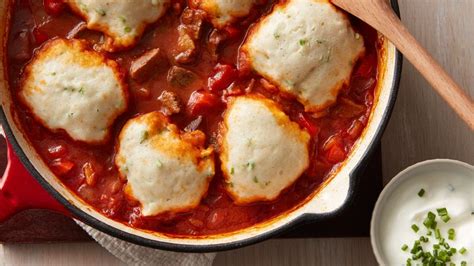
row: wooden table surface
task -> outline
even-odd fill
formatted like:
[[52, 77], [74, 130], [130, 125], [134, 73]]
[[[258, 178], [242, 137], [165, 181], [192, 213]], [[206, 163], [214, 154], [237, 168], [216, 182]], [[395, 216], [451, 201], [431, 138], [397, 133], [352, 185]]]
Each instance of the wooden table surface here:
[[[387, 180], [405, 167], [423, 160], [435, 158], [452, 158], [474, 164], [474, 134], [456, 116], [429, 87], [409, 63], [405, 61], [399, 97], [392, 118], [383, 139], [383, 153], [384, 175]], [[474, 8], [474, 0], [399, 0], [403, 20], [410, 30], [459, 83], [467, 90], [472, 98], [474, 94]], [[238, 250], [218, 254], [214, 265], [375, 265], [375, 260], [371, 250], [369, 238], [352, 239], [271, 240], [264, 243]], [[7, 265], [120, 265], [120, 262], [96, 244], [90, 244], [26, 245], [14, 245], [0, 246], [0, 266]]]

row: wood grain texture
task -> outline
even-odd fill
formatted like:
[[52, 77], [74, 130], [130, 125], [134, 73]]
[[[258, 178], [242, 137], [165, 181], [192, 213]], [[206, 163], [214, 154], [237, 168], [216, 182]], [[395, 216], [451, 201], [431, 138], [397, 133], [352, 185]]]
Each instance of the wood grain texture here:
[[[460, 160], [474, 164], [474, 134], [455, 114], [442, 100], [439, 96], [430, 89], [429, 85], [417, 72], [411, 64], [405, 61], [399, 95], [391, 120], [382, 140], [384, 175], [387, 181], [400, 171], [410, 165], [420, 161], [436, 158], [447, 158]], [[474, 94], [474, 51], [472, 47], [474, 40], [474, 16], [474, 0], [455, 0], [451, 1], [439, 0], [400, 0], [402, 18], [409, 29], [421, 43], [460, 84], [472, 98]]]
[[[405, 63], [399, 97], [390, 123], [383, 139], [384, 176], [388, 179], [407, 166], [420, 161], [433, 158], [449, 158], [462, 160], [474, 165], [474, 135], [468, 128], [429, 86], [410, 64]], [[474, 40], [474, 0], [399, 0], [403, 19], [408, 28], [420, 42], [460, 84], [463, 88], [471, 88], [468, 92], [473, 97], [474, 71], [474, 51], [472, 47]], [[374, 260], [368, 239], [315, 239], [313, 240], [275, 240], [239, 250], [221, 253], [217, 257], [214, 265], [374, 265]], [[5, 246], [5, 256], [0, 256], [0, 266], [2, 261], [7, 265], [60, 265], [85, 265], [111, 265], [118, 262], [97, 245], [72, 245]]]

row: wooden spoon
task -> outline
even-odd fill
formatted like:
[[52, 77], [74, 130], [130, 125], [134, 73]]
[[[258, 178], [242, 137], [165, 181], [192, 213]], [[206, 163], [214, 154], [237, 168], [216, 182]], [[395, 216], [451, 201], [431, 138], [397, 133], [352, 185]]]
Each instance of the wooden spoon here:
[[465, 122], [474, 132], [474, 105], [469, 96], [465, 94], [461, 88], [442, 68], [418, 42], [409, 32], [396, 15], [386, 0], [331, 0], [333, 4], [359, 18], [386, 36], [404, 55], [426, 79], [438, 93]]

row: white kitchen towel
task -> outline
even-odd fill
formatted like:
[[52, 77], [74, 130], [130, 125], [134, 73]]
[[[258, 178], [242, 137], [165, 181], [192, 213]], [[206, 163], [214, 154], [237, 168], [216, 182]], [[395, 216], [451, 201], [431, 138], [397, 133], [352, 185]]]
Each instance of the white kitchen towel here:
[[110, 236], [94, 229], [76, 220], [76, 222], [95, 240], [103, 247], [116, 257], [126, 264], [134, 266], [162, 265], [171, 266], [211, 266], [216, 254], [217, 253], [204, 253], [200, 254], [190, 253], [180, 253], [165, 251], [144, 247], [127, 242]]

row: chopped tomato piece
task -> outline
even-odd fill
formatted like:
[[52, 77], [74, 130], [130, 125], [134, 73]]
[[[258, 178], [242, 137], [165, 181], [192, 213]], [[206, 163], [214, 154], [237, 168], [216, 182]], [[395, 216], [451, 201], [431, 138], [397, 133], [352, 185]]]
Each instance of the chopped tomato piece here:
[[48, 148], [48, 152], [51, 156], [51, 157], [55, 159], [58, 158], [63, 157], [66, 155], [67, 151], [66, 147], [60, 144], [58, 145], [52, 146]]
[[307, 129], [311, 136], [317, 136], [319, 133], [320, 129], [311, 121], [310, 120], [305, 114], [301, 113], [298, 116], [298, 123], [302, 126]]
[[332, 163], [336, 163], [340, 162], [344, 160], [346, 156], [346, 154], [344, 150], [341, 146], [337, 145], [335, 145], [330, 148], [328, 153], [327, 154], [327, 160]]
[[197, 228], [203, 228], [204, 226], [204, 222], [199, 219], [197, 219], [192, 217], [188, 219], [188, 222], [192, 225]]
[[200, 91], [196, 91], [192, 93], [188, 102], [187, 107], [188, 112], [193, 116], [197, 116], [216, 111], [221, 105], [220, 99], [215, 95], [209, 92], [201, 90]]
[[370, 54], [363, 58], [360, 63], [356, 70], [355, 75], [360, 76], [367, 78], [371, 76], [372, 72], [373, 72], [376, 65], [377, 65], [376, 61], [377, 59], [375, 55], [371, 54]]
[[217, 64], [214, 69], [214, 75], [208, 79], [208, 84], [209, 90], [213, 92], [217, 92], [225, 89], [232, 84], [238, 76], [238, 72], [237, 71], [233, 66], [225, 64]]
[[48, 14], [53, 16], [57, 16], [61, 14], [65, 8], [65, 4], [63, 0], [44, 0], [43, 3], [45, 10]]
[[334, 135], [327, 139], [327, 140], [323, 145], [322, 149], [324, 150], [322, 151], [327, 151], [331, 149], [334, 146], [338, 146], [342, 147], [343, 145], [342, 138], [338, 135]]
[[362, 131], [364, 126], [360, 121], [356, 120], [352, 123], [352, 124], [350, 128], [347, 131], [347, 135], [348, 133], [349, 138], [353, 139], [353, 140], [358, 138], [360, 135]]
[[225, 90], [223, 94], [224, 96], [224, 97], [239, 96], [244, 94], [244, 90], [241, 87], [237, 86], [229, 86], [227, 90]]
[[108, 186], [108, 191], [110, 194], [114, 194], [118, 192], [122, 189], [123, 185], [122, 181], [118, 178], [117, 179], [108, 183], [107, 188]]
[[60, 175], [64, 175], [71, 171], [72, 169], [75, 165], [74, 163], [65, 159], [59, 158], [61, 159], [56, 159], [51, 162], [50, 165], [50, 166], [56, 174]]
[[36, 44], [39, 45], [43, 43], [49, 39], [49, 36], [45, 33], [40, 30], [41, 29], [35, 28], [33, 30], [33, 35], [35, 39]]
[[227, 36], [230, 38], [237, 38], [241, 33], [241, 32], [238, 28], [231, 26], [227, 26], [224, 28], [224, 32], [225, 30]]
[[359, 116], [364, 113], [365, 109], [365, 106], [363, 105], [358, 104], [353, 101], [349, 99], [344, 97], [340, 97], [339, 101], [340, 103], [336, 108], [334, 112], [338, 117], [345, 118], [352, 118], [358, 116]]
[[214, 229], [221, 228], [228, 214], [227, 211], [227, 209], [220, 208], [211, 212], [209, 216], [208, 217], [206, 225], [208, 229]]
[[87, 185], [92, 186], [94, 186], [95, 185], [97, 181], [96, 174], [91, 163], [90, 162], [86, 162], [83, 166], [82, 168], [83, 174], [85, 177], [85, 178]]
[[149, 89], [144, 87], [139, 88], [136, 92], [137, 96], [142, 99], [146, 100], [150, 99], [151, 95], [151, 93]]

